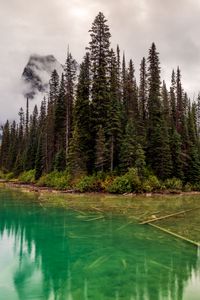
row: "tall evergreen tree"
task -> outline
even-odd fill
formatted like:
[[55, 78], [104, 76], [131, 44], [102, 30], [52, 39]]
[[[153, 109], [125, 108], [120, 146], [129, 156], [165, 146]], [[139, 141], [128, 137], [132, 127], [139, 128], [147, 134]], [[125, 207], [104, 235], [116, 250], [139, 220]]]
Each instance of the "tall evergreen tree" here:
[[[76, 99], [74, 109], [74, 128], [76, 128], [76, 132], [74, 132], [73, 137], [73, 149], [75, 149], [75, 140], [77, 140], [77, 136], [78, 134], [79, 145], [78, 145], [81, 156], [86, 165], [83, 169], [88, 171], [89, 173], [92, 172], [94, 160], [95, 159], [93, 155], [94, 151], [94, 142], [91, 135], [92, 128], [91, 127], [91, 119], [90, 96], [90, 81], [91, 83], [90, 74], [90, 56], [87, 52], [82, 63], [80, 66], [80, 72], [77, 86]], [[72, 148], [71, 150], [71, 158], [72, 156]]]
[[161, 99], [160, 90], [160, 65], [158, 53], [156, 50], [155, 44], [153, 43], [149, 51], [149, 55], [148, 60], [149, 64], [148, 75], [148, 86], [149, 90], [148, 101], [148, 110], [149, 114], [148, 127], [148, 146], [147, 153], [148, 161], [152, 168], [158, 176], [159, 178], [164, 179], [170, 177], [172, 168], [171, 156], [169, 144], [169, 139], [167, 130], [162, 111]]
[[26, 146], [26, 150], [24, 154], [24, 169], [27, 170], [34, 169], [35, 165], [36, 151], [37, 153], [38, 143], [38, 109], [36, 105], [35, 105], [32, 116], [30, 118], [30, 128], [29, 132], [27, 136]]
[[65, 151], [66, 147], [66, 133], [65, 135], [66, 129], [66, 114], [67, 110], [66, 105], [66, 95], [65, 86], [64, 75], [62, 74], [60, 86], [59, 93], [57, 101], [55, 105], [55, 120], [54, 124], [55, 140], [55, 150], [56, 154], [62, 150], [63, 151]]
[[65, 82], [66, 102], [66, 157], [68, 154], [69, 146], [72, 135], [73, 113], [74, 95], [74, 91], [76, 75], [76, 62], [72, 56], [68, 49], [67, 57], [64, 70], [65, 70]]
[[2, 129], [3, 132], [3, 136], [1, 146], [0, 164], [2, 170], [4, 171], [8, 171], [9, 163], [9, 156], [10, 138], [10, 125], [8, 119]]
[[110, 53], [110, 33], [107, 21], [104, 16], [102, 12], [99, 12], [94, 21], [91, 28], [90, 32], [91, 40], [88, 49], [90, 53], [92, 82], [91, 95], [92, 117], [93, 127], [96, 135], [100, 125], [106, 130], [106, 126], [108, 122], [108, 118], [107, 114], [109, 106], [108, 87], [108, 69]]
[[108, 134], [108, 151], [110, 154], [108, 159], [110, 172], [111, 171], [112, 172], [119, 162], [119, 157], [121, 138], [122, 131], [121, 124], [121, 102], [119, 96], [118, 75], [118, 65], [115, 54], [113, 50], [112, 49], [110, 54], [109, 77], [109, 101], [110, 103], [108, 113], [108, 118], [109, 122], [107, 126], [108, 130], [107, 132]]
[[172, 74], [171, 80], [170, 95], [170, 99], [171, 115], [171, 123], [173, 128], [176, 128], [176, 122], [177, 124], [176, 119], [176, 84], [175, 73], [173, 69]]
[[47, 172], [50, 172], [53, 168], [53, 164], [55, 156], [55, 106], [57, 102], [59, 94], [59, 78], [58, 74], [56, 70], [54, 70], [51, 76], [49, 88], [50, 88], [49, 95], [47, 110], [46, 125], [46, 143], [47, 141], [46, 150], [47, 155], [46, 160], [46, 166]]

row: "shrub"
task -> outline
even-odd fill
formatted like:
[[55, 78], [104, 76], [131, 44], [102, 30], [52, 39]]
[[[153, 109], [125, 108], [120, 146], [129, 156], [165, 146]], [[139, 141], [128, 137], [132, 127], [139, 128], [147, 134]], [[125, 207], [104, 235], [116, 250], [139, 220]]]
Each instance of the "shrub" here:
[[120, 176], [116, 177], [112, 183], [107, 187], [107, 191], [111, 193], [120, 193], [118, 194], [128, 193], [132, 192], [132, 188], [130, 180], [124, 175], [125, 176]]
[[0, 179], [4, 179], [5, 177], [5, 173], [4, 175], [3, 171], [0, 170]]
[[70, 177], [69, 173], [65, 171], [63, 172], [54, 171], [48, 174], [45, 174], [38, 180], [37, 185], [39, 186], [43, 186], [52, 187], [58, 189], [66, 189], [70, 187]]
[[171, 179], [164, 180], [166, 181], [164, 183], [167, 189], [182, 190], [182, 181], [179, 179], [175, 178], [171, 178]]
[[197, 185], [193, 186], [191, 183], [187, 183], [183, 188], [183, 191], [186, 192], [191, 192], [193, 190], [197, 190], [198, 192], [198, 186]]
[[142, 189], [143, 191], [148, 193], [153, 191], [153, 187], [151, 185], [150, 181], [147, 179], [143, 181], [142, 185]]
[[101, 182], [101, 186], [103, 191], [108, 191], [109, 186], [112, 184], [115, 178], [116, 177], [112, 176], [108, 175], [109, 176], [106, 176], [104, 180]]
[[111, 180], [111, 184], [107, 186], [107, 191], [111, 193], [118, 193], [120, 194], [133, 192], [137, 192], [141, 191], [142, 187], [141, 181], [138, 175], [137, 169], [133, 168], [130, 168], [128, 172], [125, 175], [116, 177], [112, 182]]
[[161, 188], [161, 184], [157, 177], [158, 176], [153, 175], [150, 175], [148, 179], [148, 182], [150, 186], [152, 189], [152, 191], [159, 190]]
[[34, 183], [35, 181], [35, 169], [27, 171], [25, 171], [19, 175], [19, 181], [26, 183]]
[[102, 189], [101, 183], [102, 181], [95, 176], [85, 176], [79, 180], [75, 185], [75, 189], [76, 189], [81, 192], [90, 192], [101, 191]]
[[5, 173], [1, 170], [0, 171], [0, 179], [9, 180], [16, 178], [15, 177], [13, 172]]

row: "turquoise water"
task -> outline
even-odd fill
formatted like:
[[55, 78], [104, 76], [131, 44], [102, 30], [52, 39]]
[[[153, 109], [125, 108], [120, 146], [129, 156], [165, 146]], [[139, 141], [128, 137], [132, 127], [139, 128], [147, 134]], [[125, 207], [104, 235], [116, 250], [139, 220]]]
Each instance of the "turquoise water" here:
[[200, 299], [200, 255], [197, 248], [146, 226], [142, 226], [132, 222], [124, 217], [109, 215], [101, 216], [97, 214], [74, 211], [44, 205], [38, 201], [37, 196], [32, 197], [18, 192], [0, 190], [0, 300], [54, 299], [59, 300], [94, 300], [123, 299], [134, 300], [185, 299], [189, 300]]

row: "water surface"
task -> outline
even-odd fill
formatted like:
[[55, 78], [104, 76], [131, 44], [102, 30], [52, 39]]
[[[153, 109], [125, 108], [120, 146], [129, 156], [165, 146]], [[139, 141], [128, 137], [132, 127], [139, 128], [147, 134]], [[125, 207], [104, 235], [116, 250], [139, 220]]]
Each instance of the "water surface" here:
[[38, 195], [32, 196], [11, 190], [0, 189], [0, 300], [26, 300], [30, 299], [83, 300], [90, 299], [99, 300], [120, 299], [137, 300], [184, 299], [191, 300], [200, 299], [200, 256], [197, 248], [158, 231], [150, 227], [139, 225], [131, 219], [121, 216], [109, 214], [102, 214], [68, 210], [50, 205], [45, 207], [38, 199]]

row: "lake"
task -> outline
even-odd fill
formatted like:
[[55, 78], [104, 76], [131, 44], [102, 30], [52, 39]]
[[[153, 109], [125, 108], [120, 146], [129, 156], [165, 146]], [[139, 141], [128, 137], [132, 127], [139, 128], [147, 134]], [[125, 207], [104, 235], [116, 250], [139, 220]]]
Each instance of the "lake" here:
[[184, 299], [191, 300], [200, 299], [200, 252], [198, 248], [173, 237], [149, 226], [142, 226], [132, 219], [109, 212], [100, 215], [96, 212], [90, 212], [72, 209], [57, 205], [45, 205], [39, 200], [37, 195], [29, 195], [18, 191], [0, 188], [0, 300], [37, 300], [41, 299], [70, 300], [107, 300], [111, 299], [144, 300]]

